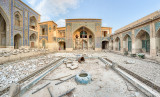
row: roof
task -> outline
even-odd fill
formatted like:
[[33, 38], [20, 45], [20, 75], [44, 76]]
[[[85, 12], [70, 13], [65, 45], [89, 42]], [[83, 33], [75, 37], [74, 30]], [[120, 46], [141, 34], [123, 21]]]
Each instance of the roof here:
[[65, 19], [68, 20], [103, 20], [101, 19], [89, 18], [79, 18], [75, 19]]
[[19, 1], [29, 8], [36, 13], [41, 16], [41, 15], [30, 7], [22, 1], [21, 0], [17, 0]]
[[52, 22], [57, 25], [54, 21], [45, 21], [43, 22], [38, 23], [40, 24], [45, 23]]
[[154, 20], [158, 18], [160, 18], [160, 11], [156, 11], [142, 18], [127, 25], [115, 31], [115, 34], [126, 31], [127, 30], [134, 28], [149, 22]]
[[112, 30], [112, 27], [100, 27], [103, 28], [111, 28]]

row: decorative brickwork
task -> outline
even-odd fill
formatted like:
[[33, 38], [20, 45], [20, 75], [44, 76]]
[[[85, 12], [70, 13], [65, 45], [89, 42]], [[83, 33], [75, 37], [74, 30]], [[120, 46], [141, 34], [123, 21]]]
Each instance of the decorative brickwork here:
[[126, 32], [122, 34], [123, 39], [127, 34], [131, 37], [132, 37], [132, 32], [128, 31], [130, 32]]
[[160, 22], [156, 22], [155, 25], [155, 31], [157, 32], [160, 28]]
[[135, 32], [135, 38], [139, 32], [139, 31], [143, 30], [146, 31], [150, 36], [150, 25], [146, 25], [146, 26], [139, 28], [138, 28], [134, 30]]

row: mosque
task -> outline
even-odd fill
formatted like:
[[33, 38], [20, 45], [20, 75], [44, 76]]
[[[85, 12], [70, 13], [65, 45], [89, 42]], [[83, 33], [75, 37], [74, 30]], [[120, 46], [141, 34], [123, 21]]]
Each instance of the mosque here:
[[160, 55], [160, 12], [158, 11], [155, 12], [136, 21], [130, 24], [115, 31], [115, 33], [112, 33], [112, 27], [102, 27], [102, 19], [92, 19], [88, 18], [76, 19], [65, 19], [65, 27], [59, 27], [54, 21], [50, 21], [40, 22], [41, 15], [20, 0], [1, 0], [0, 3], [0, 49], [8, 49], [31, 48], [43, 48], [56, 51], [63, 50], [69, 51], [76, 50], [92, 50], [99, 51], [105, 49], [112, 51], [121, 53], [128, 52], [132, 54], [143, 53], [150, 57], [159, 57]]

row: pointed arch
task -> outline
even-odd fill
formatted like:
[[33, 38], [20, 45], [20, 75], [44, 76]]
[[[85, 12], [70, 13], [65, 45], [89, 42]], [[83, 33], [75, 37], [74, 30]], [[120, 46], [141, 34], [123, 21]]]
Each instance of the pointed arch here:
[[19, 11], [16, 11], [14, 14], [14, 25], [19, 27], [22, 26], [22, 16]]
[[0, 18], [1, 22], [0, 20], [0, 28], [1, 26], [0, 31], [1, 29], [0, 34], [1, 34], [0, 37], [0, 48], [7, 48], [5, 47], [10, 45], [10, 37], [9, 39], [10, 35], [10, 31], [9, 33], [10, 27], [10, 21], [7, 15], [1, 6], [0, 7], [0, 16], [1, 14]]
[[20, 34], [16, 34], [15, 36], [14, 34], [14, 49], [19, 49], [21, 47], [22, 43], [22, 36]]
[[[88, 28], [84, 26], [82, 26], [76, 30], [75, 31], [73, 34], [73, 46], [74, 44], [73, 48], [76, 49], [95, 49], [95, 37], [93, 32]], [[87, 42], [82, 42], [84, 40]]]
[[30, 19], [30, 28], [34, 30], [38, 29], [37, 28], [37, 20], [35, 16], [31, 16]]
[[115, 50], [120, 51], [121, 49], [121, 42], [120, 37], [117, 36], [115, 39]]
[[136, 38], [135, 43], [136, 45], [137, 53], [142, 53], [140, 52], [145, 53], [149, 53], [150, 51], [150, 35], [147, 31], [143, 30], [140, 30], [137, 34], [135, 38]]
[[131, 52], [132, 50], [132, 39], [130, 35], [128, 34], [126, 34], [123, 38], [123, 50], [124, 52], [127, 51]]

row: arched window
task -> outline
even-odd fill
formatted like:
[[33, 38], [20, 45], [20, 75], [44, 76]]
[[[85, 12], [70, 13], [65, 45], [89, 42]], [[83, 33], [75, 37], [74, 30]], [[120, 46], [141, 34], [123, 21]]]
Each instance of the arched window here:
[[89, 35], [89, 38], [92, 38], [92, 35]]
[[87, 38], [87, 32], [83, 31], [81, 31], [80, 34], [80, 38]]
[[56, 26], [54, 24], [53, 28], [54, 32], [56, 30]]
[[76, 38], [78, 38], [78, 35], [76, 35]]
[[30, 28], [36, 30], [37, 24], [36, 18], [33, 16], [31, 17], [30, 18]]
[[20, 15], [19, 14], [15, 14], [15, 26], [20, 26]]
[[45, 28], [42, 28], [42, 35], [45, 35]]

